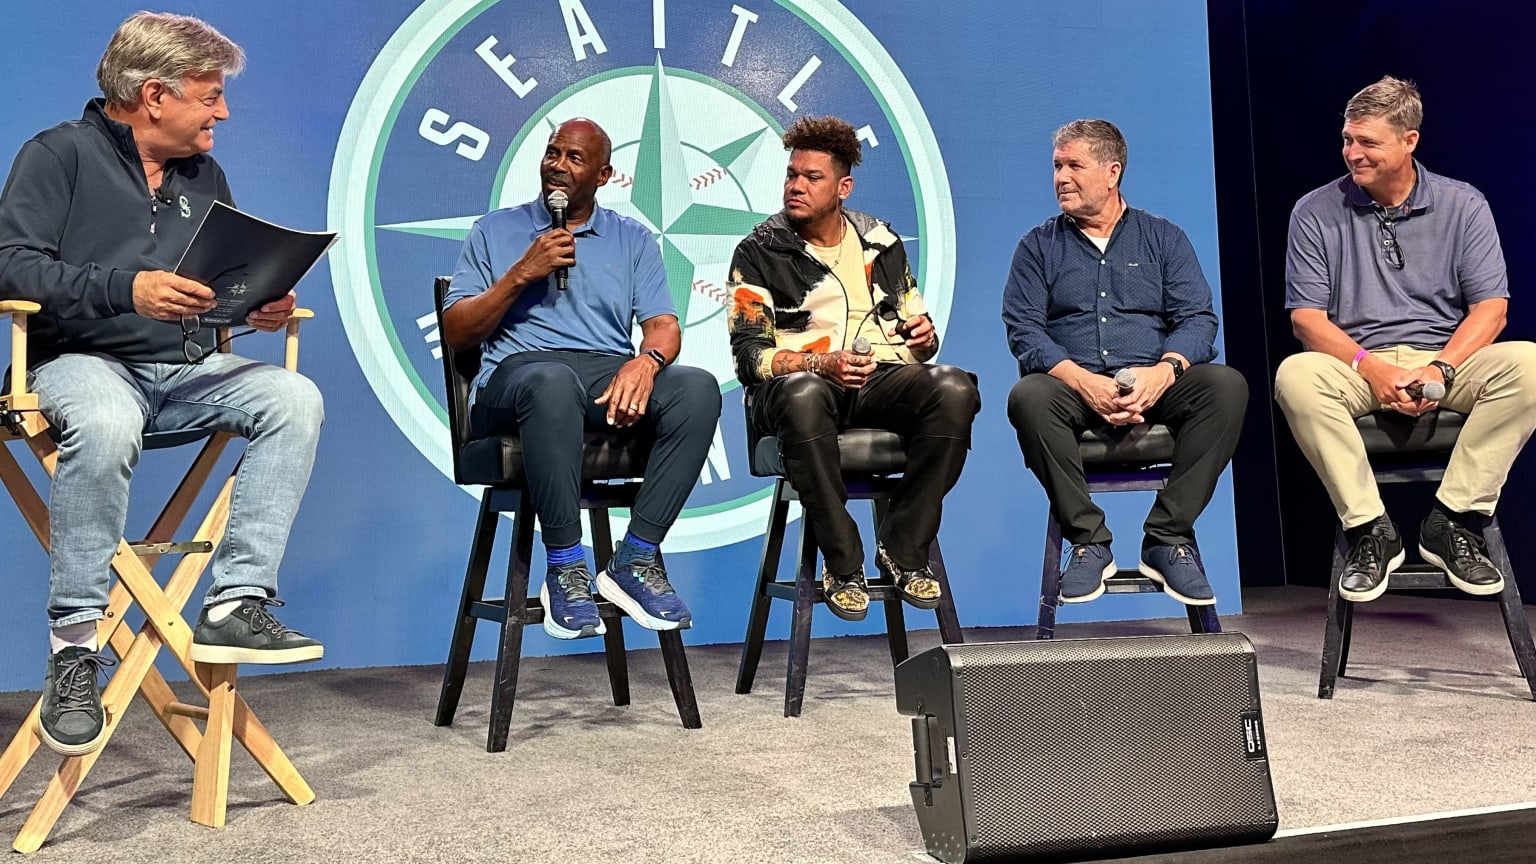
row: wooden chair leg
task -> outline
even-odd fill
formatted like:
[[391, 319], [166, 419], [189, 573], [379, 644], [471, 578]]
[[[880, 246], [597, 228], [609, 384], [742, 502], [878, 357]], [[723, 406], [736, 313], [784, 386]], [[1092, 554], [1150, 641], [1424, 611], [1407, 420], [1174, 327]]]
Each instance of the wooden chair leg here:
[[660, 647], [671, 690], [684, 728], [697, 729], [703, 727], [680, 630], [658, 631]]
[[1486, 547], [1492, 562], [1504, 576], [1504, 588], [1499, 597], [1499, 604], [1506, 629], [1520, 672], [1525, 679], [1534, 699], [1536, 699], [1536, 650], [1518, 586], [1496, 516], [1490, 518], [1483, 531]]
[[963, 644], [964, 638], [942, 555], [939, 541], [936, 537], [929, 548], [929, 565], [942, 591], [939, 607], [935, 610], [942, 643], [947, 644]]
[[[614, 609], [614, 615], [605, 618], [604, 649], [606, 666], [614, 705], [622, 707], [631, 703], [623, 622], [625, 617]], [[594, 507], [587, 510], [593, 541], [594, 565], [599, 573], [605, 571], [610, 563], [614, 549], [609, 518], [609, 510], [605, 507]]]
[[1337, 676], [1342, 675], [1348, 619], [1351, 611], [1349, 602], [1340, 595], [1340, 582], [1345, 561], [1345, 540], [1341, 530], [1336, 535], [1336, 540], [1330, 579], [1330, 588], [1327, 603], [1327, 615], [1318, 696], [1321, 700], [1333, 698]]
[[1041, 591], [1037, 625], [1036, 640], [1049, 640], [1054, 638], [1057, 607], [1060, 601], [1060, 570], [1063, 545], [1060, 526], [1053, 516], [1049, 516], [1041, 575]]
[[797, 717], [801, 714], [807, 673], [812, 619], [820, 580], [816, 569], [817, 551], [814, 534], [808, 519], [801, 518], [800, 545], [795, 583], [796, 591], [793, 607], [787, 667], [784, 717]]
[[191, 814], [192, 822], [219, 829], [225, 825], [228, 791], [228, 780], [235, 706], [236, 665], [207, 665], [205, 681], [210, 690], [207, 723], [195, 759]]
[[[486, 489], [482, 497], [456, 620], [444, 672], [444, 676], [434, 722], [438, 726], [451, 725], [459, 703], [470, 657], [477, 620], [471, 613], [473, 605], [483, 600], [485, 583], [499, 516], [491, 507], [491, 491]], [[508, 604], [507, 609], [517, 608]]]
[[770, 614], [772, 600], [767, 587], [776, 580], [782, 553], [782, 547], [787, 525], [789, 502], [785, 496], [785, 479], [779, 478], [775, 484], [773, 503], [761, 557], [735, 689], [736, 694], [746, 694], [751, 692], [760, 660]]
[[534, 515], [529, 497], [525, 494], [520, 497], [515, 519], [513, 546], [509, 557], [505, 599], [506, 617], [501, 629], [491, 703], [487, 752], [501, 752], [506, 749], [518, 678], [532, 553]]

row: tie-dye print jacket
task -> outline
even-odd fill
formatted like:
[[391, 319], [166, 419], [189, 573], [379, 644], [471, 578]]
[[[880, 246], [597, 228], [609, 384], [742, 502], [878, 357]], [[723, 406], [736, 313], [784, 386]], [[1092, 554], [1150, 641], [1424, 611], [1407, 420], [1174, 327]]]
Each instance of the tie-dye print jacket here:
[[[738, 245], [733, 256], [728, 286], [730, 297], [730, 340], [737, 376], [745, 386], [771, 379], [771, 361], [777, 350], [823, 353], [842, 348], [848, 321], [848, 303], [841, 284], [829, 268], [818, 259], [781, 212], [756, 226]], [[906, 316], [926, 314], [901, 241], [887, 223], [862, 212], [843, 209], [861, 242], [866, 276], [875, 304], [888, 296]]]

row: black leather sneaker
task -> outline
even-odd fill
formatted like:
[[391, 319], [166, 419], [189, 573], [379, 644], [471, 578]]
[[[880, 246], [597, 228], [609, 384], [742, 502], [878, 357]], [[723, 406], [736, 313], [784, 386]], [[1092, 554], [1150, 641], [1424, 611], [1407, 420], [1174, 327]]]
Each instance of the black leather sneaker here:
[[1385, 514], [1371, 522], [1345, 531], [1350, 544], [1340, 582], [1340, 594], [1344, 599], [1354, 602], [1365, 602], [1377, 599], [1387, 590], [1389, 575], [1403, 564], [1405, 557], [1399, 529]]
[[1501, 593], [1504, 586], [1503, 576], [1486, 555], [1484, 538], [1463, 523], [1463, 519], [1475, 518], [1465, 514], [1458, 514], [1456, 519], [1436, 506], [1421, 524], [1419, 550], [1424, 561], [1442, 569], [1454, 586], [1470, 594], [1483, 596]]

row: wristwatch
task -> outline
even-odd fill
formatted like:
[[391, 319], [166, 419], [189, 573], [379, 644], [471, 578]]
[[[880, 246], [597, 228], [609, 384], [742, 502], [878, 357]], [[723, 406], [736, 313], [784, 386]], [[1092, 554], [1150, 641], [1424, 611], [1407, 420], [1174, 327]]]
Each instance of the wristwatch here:
[[658, 370], [667, 368], [668, 362], [663, 353], [658, 349], [653, 348], [644, 352], [642, 356], [646, 356], [655, 361], [658, 365]]
[[1185, 371], [1184, 363], [1176, 357], [1162, 357], [1159, 362], [1166, 363], [1173, 367], [1175, 380], [1177, 381]]
[[1437, 359], [1429, 362], [1427, 365], [1437, 368], [1442, 374], [1446, 386], [1450, 388], [1456, 375], [1456, 368], [1446, 362]]

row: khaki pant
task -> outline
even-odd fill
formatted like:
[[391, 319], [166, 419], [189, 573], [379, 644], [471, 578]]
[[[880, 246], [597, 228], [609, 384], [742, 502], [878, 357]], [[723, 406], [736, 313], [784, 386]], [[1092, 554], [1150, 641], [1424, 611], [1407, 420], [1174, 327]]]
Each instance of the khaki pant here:
[[[1536, 342], [1499, 342], [1479, 350], [1458, 367], [1455, 381], [1440, 406], [1468, 415], [1437, 492], [1437, 499], [1452, 511], [1492, 515], [1511, 466], [1536, 425]], [[1348, 529], [1367, 523], [1385, 512], [1354, 418], [1376, 410], [1389, 410], [1378, 403], [1366, 379], [1336, 358], [1317, 352], [1305, 352], [1288, 357], [1276, 373], [1276, 398], [1285, 413], [1294, 437], [1327, 489], [1342, 525]], [[1374, 356], [1406, 369], [1418, 368], [1437, 357], [1439, 352], [1399, 346], [1373, 350]]]

